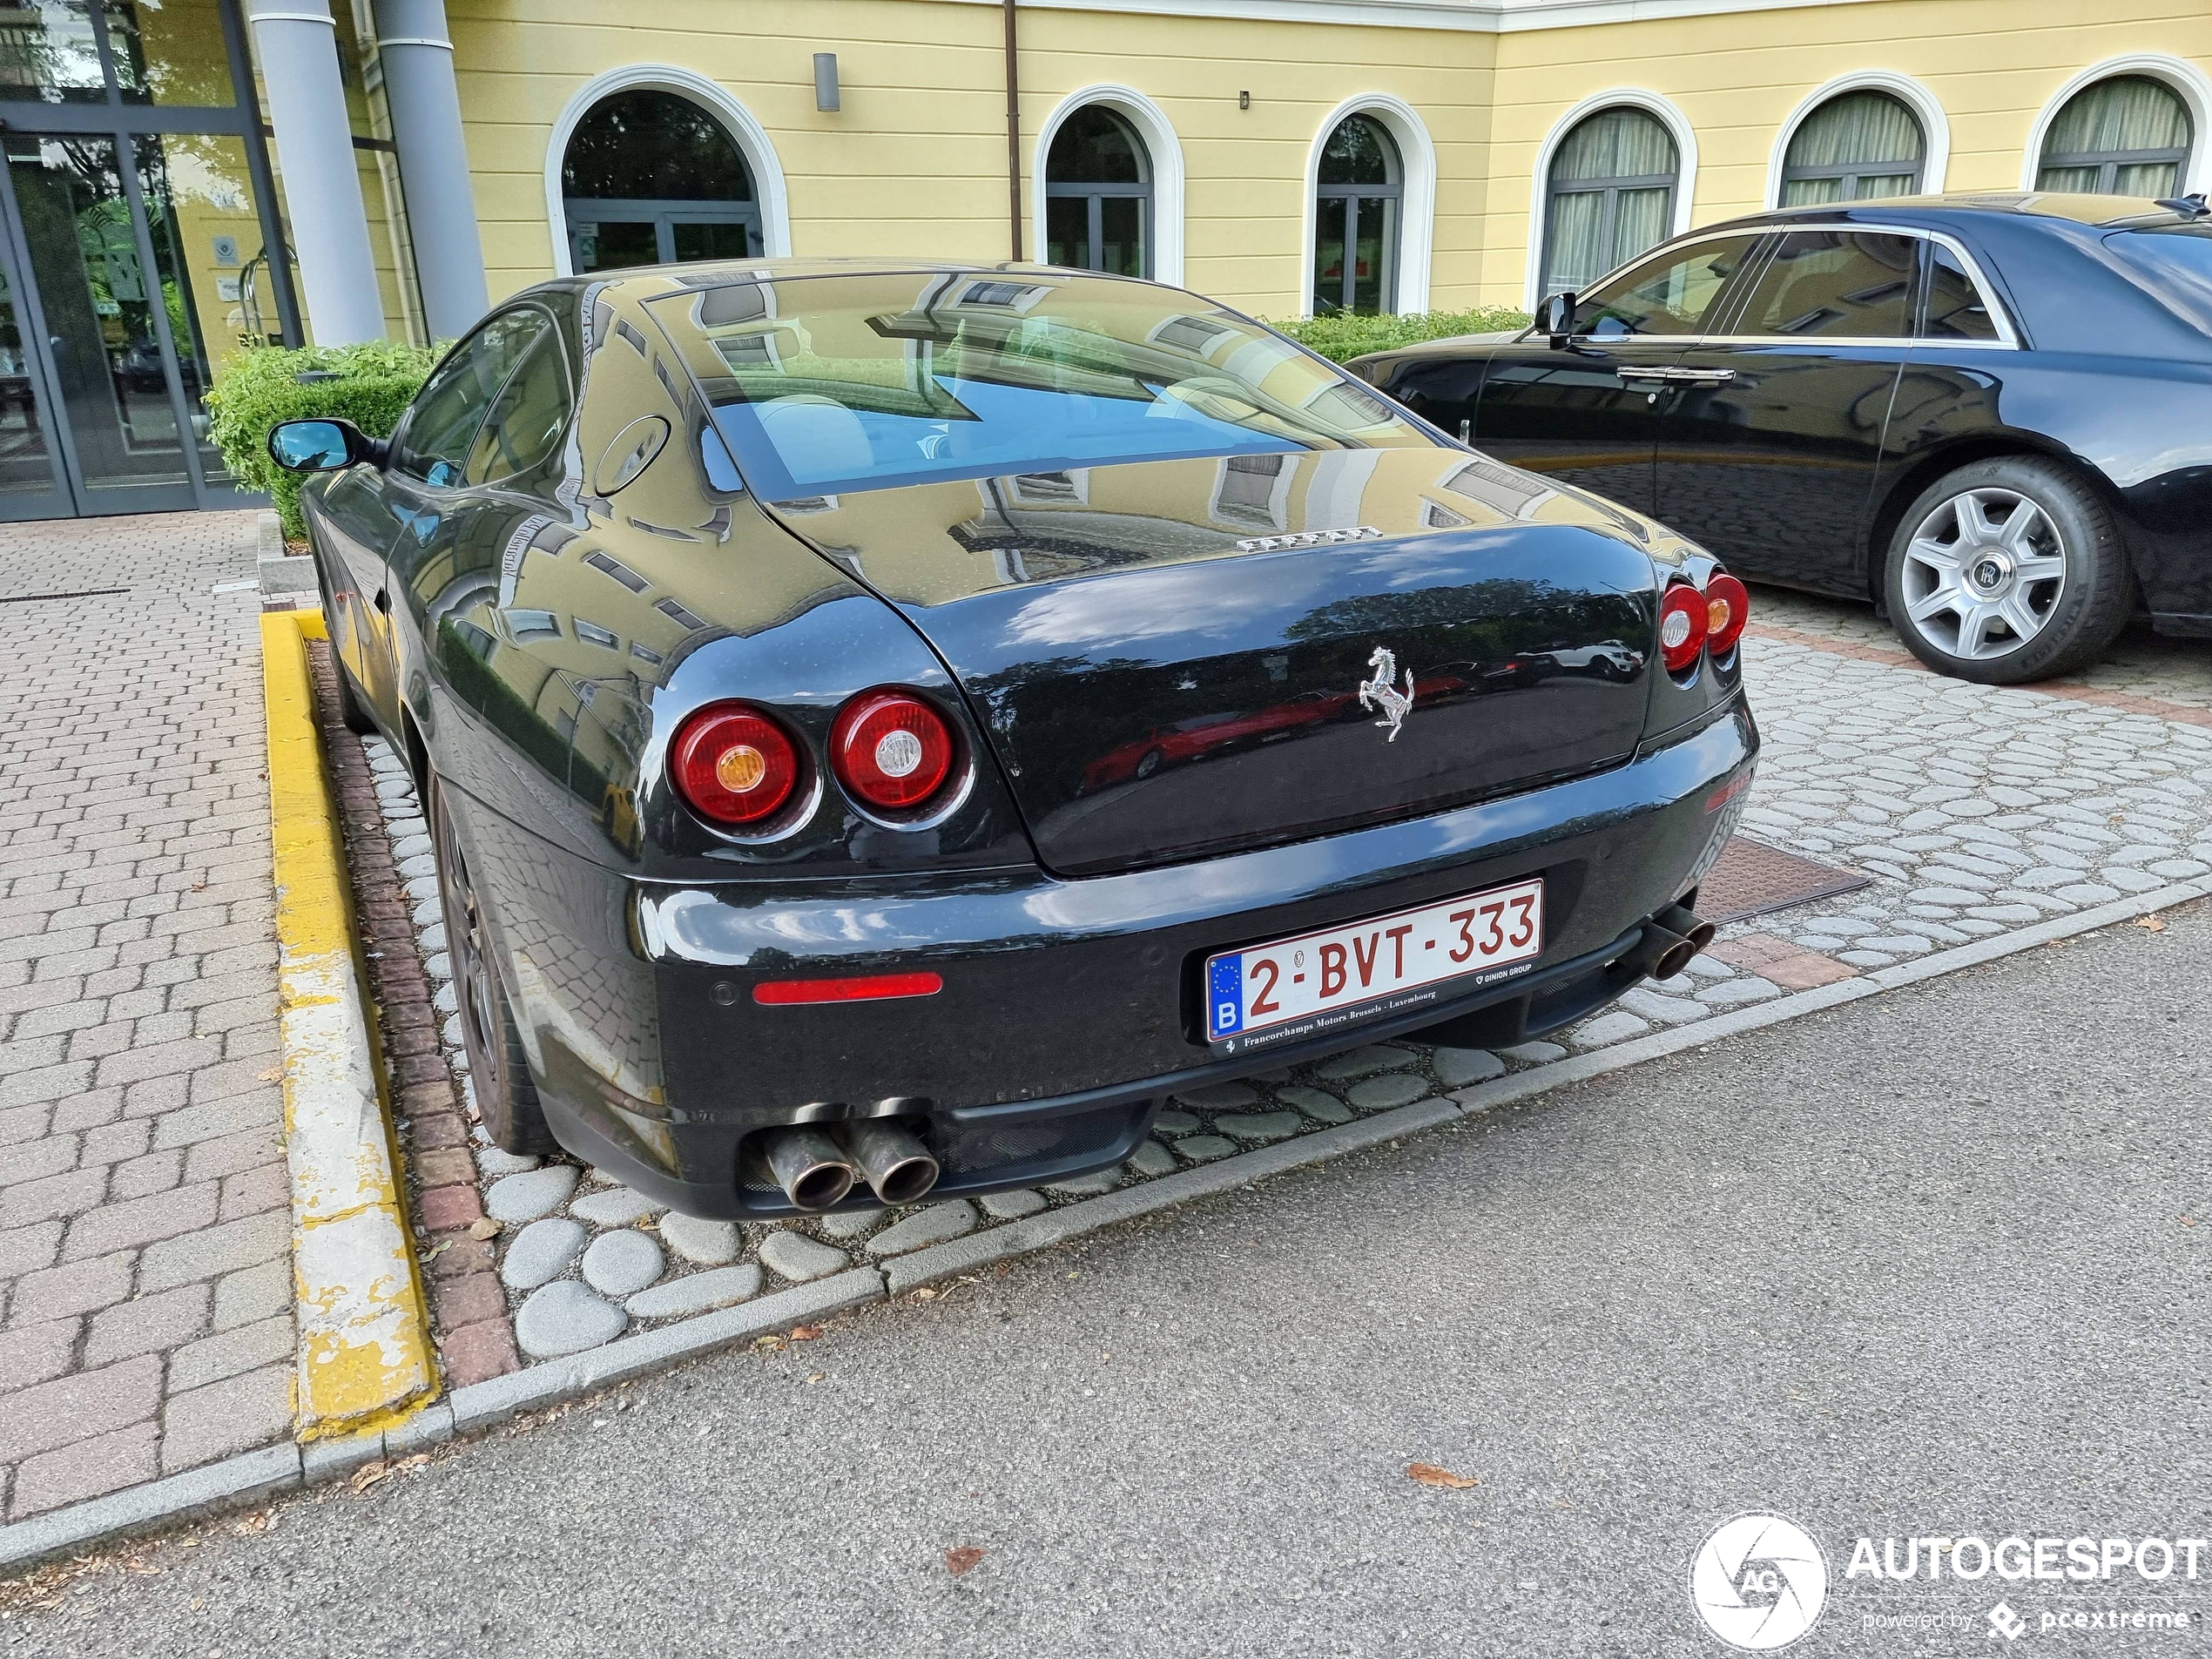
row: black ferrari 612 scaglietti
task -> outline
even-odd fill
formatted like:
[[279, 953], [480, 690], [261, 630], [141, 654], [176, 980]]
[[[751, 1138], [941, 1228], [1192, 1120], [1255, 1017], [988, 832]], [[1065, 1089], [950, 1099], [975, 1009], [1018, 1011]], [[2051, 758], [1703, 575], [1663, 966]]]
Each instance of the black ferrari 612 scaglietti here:
[[410, 761], [428, 807], [469, 1060], [483, 1120], [510, 1150], [566, 1147], [686, 1212], [756, 1217], [1049, 1181], [1125, 1159], [1170, 1092], [1417, 1028], [1447, 1042], [1508, 1043], [1587, 1014], [1710, 936], [1690, 907], [1749, 785], [1758, 740], [1738, 677], [1744, 590], [1700, 550], [1636, 513], [1474, 455], [1290, 341], [1184, 291], [1057, 270], [774, 264], [663, 269], [543, 284], [501, 307], [440, 364], [388, 442], [327, 421], [279, 426], [272, 454], [318, 478], [304, 493], [349, 721], [379, 727]]
[[2212, 220], [2203, 202], [2041, 193], [1919, 198], [1786, 209], [1714, 226], [1661, 246], [1579, 294], [1549, 296], [1535, 327], [1519, 334], [1439, 341], [1359, 360], [1355, 372], [1486, 453], [1653, 514], [1750, 577], [1876, 602], [1920, 660], [1942, 672], [1994, 684], [2066, 674], [2095, 658], [2138, 609], [2163, 633], [2212, 636]]

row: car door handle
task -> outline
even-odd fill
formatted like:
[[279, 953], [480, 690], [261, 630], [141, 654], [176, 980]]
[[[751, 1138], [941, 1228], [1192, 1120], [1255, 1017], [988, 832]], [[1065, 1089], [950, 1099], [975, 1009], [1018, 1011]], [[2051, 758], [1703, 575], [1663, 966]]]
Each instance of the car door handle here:
[[1678, 383], [1714, 386], [1732, 382], [1736, 377], [1735, 371], [1723, 368], [1678, 368], [1669, 371], [1669, 377]]
[[1676, 371], [1666, 367], [1618, 366], [1615, 369], [1616, 377], [1624, 382], [1647, 381], [1662, 382], [1673, 379]]

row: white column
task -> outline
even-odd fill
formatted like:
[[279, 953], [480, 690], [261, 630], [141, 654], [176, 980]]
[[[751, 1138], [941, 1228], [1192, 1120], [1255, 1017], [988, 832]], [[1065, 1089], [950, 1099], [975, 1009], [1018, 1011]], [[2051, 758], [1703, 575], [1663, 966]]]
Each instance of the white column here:
[[327, 0], [247, 0], [293, 241], [314, 344], [338, 345], [385, 337], [385, 323], [337, 56], [335, 27]]
[[473, 325], [489, 307], [488, 288], [443, 0], [375, 0], [374, 11], [386, 96], [390, 111], [418, 279], [429, 332], [434, 339], [455, 338]]

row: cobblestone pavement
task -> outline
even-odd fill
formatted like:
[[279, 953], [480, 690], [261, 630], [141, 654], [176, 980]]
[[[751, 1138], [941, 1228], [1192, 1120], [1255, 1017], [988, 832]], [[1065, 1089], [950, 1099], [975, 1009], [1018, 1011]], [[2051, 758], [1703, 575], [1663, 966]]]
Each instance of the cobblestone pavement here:
[[[232, 512], [1, 527], [0, 533], [0, 1459], [10, 1521], [287, 1436], [293, 1351], [287, 1183], [277, 1073], [276, 981], [253, 514]], [[118, 589], [102, 597], [37, 598]]]
[[[2202, 873], [2212, 866], [2212, 732], [2195, 723], [2212, 705], [2212, 644], [2130, 637], [2114, 660], [2048, 691], [2000, 690], [1941, 679], [1912, 663], [1865, 609], [1762, 589], [1753, 602], [1763, 631], [1746, 646], [1749, 679], [1768, 746], [1743, 828], [1766, 843], [1869, 873], [1873, 887], [1734, 925], [1680, 977], [1638, 988], [1608, 1011], [1542, 1041], [1496, 1053], [1391, 1042], [1175, 1098], [1127, 1165], [1054, 1187], [767, 1225], [712, 1224], [668, 1213], [570, 1159], [516, 1159], [478, 1142], [475, 1190], [448, 1189], [427, 1207], [453, 1228], [487, 1214], [502, 1229], [493, 1248], [512, 1318], [515, 1350], [475, 1339], [457, 1359], [471, 1380], [485, 1368], [577, 1352], [625, 1333], [1198, 1164], [1558, 1059]], [[442, 1015], [444, 1053], [467, 1089], [427, 836], [405, 770], [379, 739], [366, 744]], [[2082, 701], [2075, 692], [2124, 693], [2125, 707]]]

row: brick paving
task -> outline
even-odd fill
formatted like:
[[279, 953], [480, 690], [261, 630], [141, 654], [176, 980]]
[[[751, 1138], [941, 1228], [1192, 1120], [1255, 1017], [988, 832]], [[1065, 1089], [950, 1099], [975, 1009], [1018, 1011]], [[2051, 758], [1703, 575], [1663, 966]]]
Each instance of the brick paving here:
[[[278, 1079], [275, 954], [256, 593], [213, 589], [254, 580], [254, 514], [231, 512], [0, 527], [0, 1458], [6, 1520], [12, 1521], [284, 1438], [290, 1432], [293, 1325], [289, 1206]], [[94, 598], [30, 598], [113, 587], [127, 591]]]

